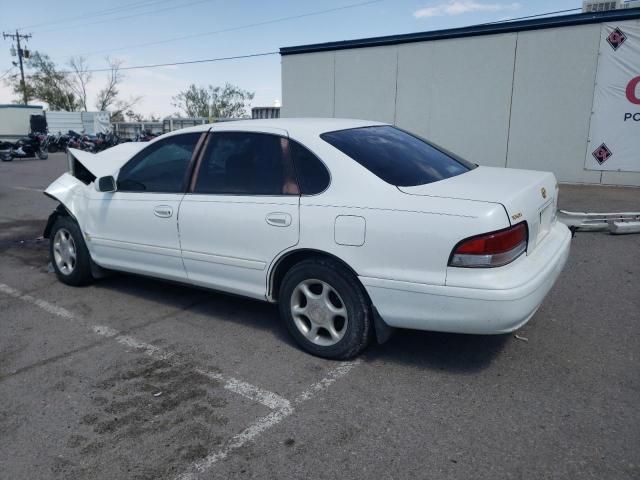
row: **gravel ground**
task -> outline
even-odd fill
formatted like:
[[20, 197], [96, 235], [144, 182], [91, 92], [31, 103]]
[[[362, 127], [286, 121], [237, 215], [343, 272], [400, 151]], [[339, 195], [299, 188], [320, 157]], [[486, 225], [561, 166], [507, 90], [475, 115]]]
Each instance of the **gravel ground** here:
[[[26, 160], [0, 164], [0, 470], [2, 478], [56, 479], [171, 478], [395, 478], [640, 479], [640, 367], [640, 235], [614, 237], [604, 233], [578, 233], [574, 239], [568, 266], [536, 315], [517, 335], [474, 336], [398, 331], [386, 345], [372, 347], [357, 362], [337, 363], [312, 357], [295, 348], [272, 305], [125, 275], [117, 275], [80, 290], [61, 285], [47, 269], [47, 244], [38, 238], [54, 203], [40, 192], [65, 169], [65, 156], [52, 154], [48, 161]], [[640, 189], [561, 186], [561, 208], [595, 211], [640, 210]]]

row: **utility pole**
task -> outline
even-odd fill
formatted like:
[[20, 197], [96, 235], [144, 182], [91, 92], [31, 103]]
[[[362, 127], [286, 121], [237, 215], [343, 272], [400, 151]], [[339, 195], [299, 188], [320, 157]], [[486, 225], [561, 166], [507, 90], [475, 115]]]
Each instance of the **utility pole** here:
[[23, 99], [26, 106], [28, 103], [27, 92], [24, 74], [23, 61], [23, 51], [21, 47], [20, 40], [22, 39], [27, 40], [33, 36], [30, 34], [25, 34], [27, 35], [20, 34], [17, 29], [15, 34], [8, 34], [3, 32], [3, 39], [11, 38], [17, 42], [17, 52], [19, 60], [19, 65], [21, 76], [21, 87], [23, 94]]

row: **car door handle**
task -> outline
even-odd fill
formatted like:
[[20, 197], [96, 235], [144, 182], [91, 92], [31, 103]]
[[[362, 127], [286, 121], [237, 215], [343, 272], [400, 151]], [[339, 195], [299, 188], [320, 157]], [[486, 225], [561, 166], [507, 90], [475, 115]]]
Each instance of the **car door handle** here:
[[171, 206], [165, 205], [161, 205], [154, 207], [154, 214], [158, 217], [164, 218], [168, 218], [172, 216], [173, 210]]
[[266, 221], [269, 225], [280, 227], [286, 227], [292, 224], [292, 218], [290, 214], [286, 213], [278, 212], [269, 213], [266, 217]]

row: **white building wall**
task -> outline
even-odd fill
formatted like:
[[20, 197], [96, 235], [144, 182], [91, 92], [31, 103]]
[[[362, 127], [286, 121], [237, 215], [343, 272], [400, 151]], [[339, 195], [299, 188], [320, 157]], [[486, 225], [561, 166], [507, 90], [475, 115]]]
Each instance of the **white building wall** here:
[[354, 55], [353, 50], [343, 50], [335, 52], [335, 103], [334, 107], [335, 117], [344, 117], [372, 119], [392, 123], [394, 120], [396, 80], [397, 76], [397, 47], [379, 47], [359, 49], [358, 54]]
[[505, 167], [506, 161], [508, 128], [516, 34], [509, 34], [475, 38], [473, 42], [460, 39], [399, 45], [398, 82], [395, 123], [400, 127], [417, 133], [463, 156], [484, 165]]
[[505, 34], [481, 36], [304, 54], [284, 55], [282, 59], [283, 117], [300, 117], [304, 116], [361, 118], [388, 122], [417, 133], [478, 164], [553, 171], [562, 182], [625, 185], [640, 185], [640, 173], [587, 171], [584, 166], [592, 104], [601, 24], [591, 24]]
[[334, 52], [322, 52], [286, 57], [282, 58], [282, 90], [284, 95], [283, 102], [289, 105], [286, 116], [295, 117], [313, 116], [320, 117], [334, 117], [334, 75], [335, 57]]
[[27, 135], [30, 131], [30, 119], [31, 115], [42, 115], [42, 107], [36, 106], [25, 106], [19, 105], [15, 106], [9, 105], [2, 105], [0, 108], [0, 141], [15, 141], [20, 138]]
[[561, 182], [600, 183], [600, 171], [585, 171], [584, 166], [594, 90], [594, 86], [600, 37], [600, 24], [525, 32], [518, 33], [517, 54], [513, 90], [508, 166], [516, 168], [527, 168], [553, 171]]

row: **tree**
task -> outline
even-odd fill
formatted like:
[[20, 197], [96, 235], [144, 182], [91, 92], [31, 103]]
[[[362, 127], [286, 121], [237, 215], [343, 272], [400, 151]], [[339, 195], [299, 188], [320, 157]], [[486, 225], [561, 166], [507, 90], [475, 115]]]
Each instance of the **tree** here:
[[224, 87], [217, 86], [199, 87], [194, 84], [192, 84], [185, 90], [174, 96], [172, 104], [183, 112], [187, 117], [228, 118], [240, 118], [246, 115], [246, 109], [249, 105], [255, 94], [252, 92], [246, 91], [236, 86], [226, 83]]
[[205, 117], [209, 118], [210, 110], [210, 94], [206, 87], [198, 87], [194, 84], [191, 84], [188, 88], [172, 98], [172, 104], [184, 112], [187, 117]]
[[255, 95], [255, 93], [243, 90], [236, 86], [226, 83], [224, 88], [218, 87], [213, 88], [209, 87], [211, 96], [211, 118], [240, 118], [246, 115], [246, 109]]
[[[50, 110], [64, 110], [69, 111], [88, 110], [87, 88], [92, 76], [85, 57], [72, 57], [67, 65], [70, 70], [59, 70], [54, 62], [45, 54], [38, 52], [33, 52], [27, 67], [28, 74], [25, 79], [25, 87], [27, 100], [39, 100], [47, 104]], [[125, 78], [121, 71], [121, 61], [107, 58], [109, 73], [105, 87], [99, 91], [96, 101], [96, 107], [101, 111], [110, 111], [113, 118], [121, 118], [124, 122], [124, 113], [141, 100], [140, 96], [131, 97], [125, 100], [119, 97], [119, 87]], [[7, 78], [6, 83], [11, 86], [14, 92], [22, 98], [23, 91], [20, 81], [20, 76], [16, 73]]]
[[[57, 69], [55, 63], [45, 54], [38, 52], [33, 52], [27, 65], [28, 74], [25, 79], [25, 87], [27, 99], [38, 100], [42, 101], [48, 104], [50, 109], [55, 110], [76, 111], [80, 103], [67, 77], [66, 73]], [[17, 73], [9, 77], [8, 82], [12, 87], [15, 94], [22, 96], [22, 88], [20, 82], [20, 78]]]
[[107, 111], [115, 102], [119, 93], [118, 88], [123, 79], [123, 75], [120, 70], [122, 62], [119, 60], [111, 60], [108, 56], [106, 59], [110, 69], [107, 79], [107, 85], [98, 92], [96, 100], [96, 108], [100, 111]]
[[124, 78], [124, 74], [120, 70], [122, 63], [120, 60], [113, 60], [107, 57], [107, 62], [110, 68], [106, 86], [98, 92], [96, 103], [96, 108], [100, 111], [111, 111], [112, 121], [124, 121], [124, 115], [126, 111], [132, 109], [130, 108], [141, 100], [142, 96], [131, 97], [127, 100], [118, 99], [119, 93], [119, 86], [122, 82]]
[[86, 58], [81, 56], [76, 57], [72, 57], [68, 64], [72, 71], [68, 79], [69, 86], [77, 98], [78, 100], [79, 107], [85, 111], [87, 111], [87, 86], [90, 81], [92, 76], [88, 69]]
[[137, 113], [131, 109], [129, 109], [124, 114], [128, 120], [128, 121], [133, 122], [142, 122], [144, 121], [144, 117], [141, 113]]

